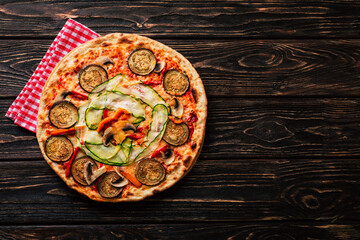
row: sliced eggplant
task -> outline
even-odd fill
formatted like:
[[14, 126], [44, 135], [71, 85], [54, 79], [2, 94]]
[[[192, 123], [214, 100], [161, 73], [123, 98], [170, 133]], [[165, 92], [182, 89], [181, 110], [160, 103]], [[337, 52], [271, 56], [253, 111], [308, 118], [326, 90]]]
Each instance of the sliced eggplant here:
[[85, 176], [85, 172], [88, 171], [93, 172], [97, 170], [97, 166], [94, 161], [90, 158], [86, 156], [82, 157], [75, 159], [71, 166], [71, 173], [75, 181], [84, 186], [89, 185], [86, 180]]
[[158, 184], [164, 180], [166, 172], [164, 167], [161, 163], [154, 159], [149, 158], [139, 161], [138, 163], [135, 170], [135, 175], [138, 180], [144, 185], [153, 186]]
[[108, 79], [108, 75], [106, 70], [102, 67], [98, 65], [93, 64], [87, 66], [80, 71], [79, 76], [79, 83], [82, 88], [87, 92], [91, 92], [95, 87], [104, 82]]
[[46, 140], [45, 145], [45, 152], [48, 158], [55, 162], [61, 162], [68, 161], [71, 157], [74, 151], [73, 145], [72, 144], [70, 140], [64, 136], [51, 136]]
[[129, 55], [128, 62], [128, 66], [130, 70], [134, 73], [138, 75], [142, 75], [142, 76], [150, 74], [155, 68], [156, 66], [156, 58], [153, 52], [148, 49], [136, 49]]
[[121, 192], [123, 188], [115, 187], [112, 185], [115, 183], [121, 178], [116, 172], [112, 171], [113, 172], [108, 172], [101, 176], [97, 184], [97, 189], [100, 195], [105, 198], [113, 198], [119, 195]]
[[187, 142], [189, 135], [189, 129], [186, 123], [175, 124], [174, 122], [170, 121], [169, 120], [163, 137], [163, 138], [166, 142], [172, 145], [177, 146], [178, 146], [182, 145]]
[[64, 100], [62, 101], [55, 102], [49, 112], [49, 120], [52, 125], [58, 128], [62, 128], [62, 129], [71, 127], [77, 122], [78, 118], [78, 109], [71, 102]]
[[172, 95], [179, 96], [183, 95], [189, 88], [190, 84], [188, 76], [184, 74], [184, 73], [174, 69], [167, 71], [164, 77], [163, 82], [163, 86], [166, 92]]

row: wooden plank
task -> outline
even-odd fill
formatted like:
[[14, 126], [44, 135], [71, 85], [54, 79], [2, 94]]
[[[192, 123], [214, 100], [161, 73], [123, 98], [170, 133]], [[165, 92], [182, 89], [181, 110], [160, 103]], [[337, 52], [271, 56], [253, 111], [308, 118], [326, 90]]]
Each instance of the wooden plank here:
[[325, 220], [329, 221], [344, 220], [360, 220], [359, 204], [360, 198], [360, 159], [295, 159], [291, 160], [267, 159], [240, 159], [221, 161], [200, 159], [195, 165], [191, 172], [179, 182], [169, 189], [143, 201], [134, 203], [112, 204], [99, 203], [91, 201], [67, 187], [62, 181], [48, 166], [45, 161], [22, 161], [0, 162], [0, 223], [9, 225], [18, 224], [73, 224], [80, 223], [84, 224], [95, 223], [146, 223], [171, 222], [184, 223], [200, 221], [206, 222], [221, 221], [256, 221]]
[[[360, 69], [359, 65], [360, 57], [360, 40], [335, 40], [331, 41], [325, 40], [231, 40], [178, 40], [158, 39], [182, 53], [196, 68], [204, 82], [208, 97], [269, 96], [360, 96]], [[9, 96], [16, 97], [30, 77], [51, 43], [51, 40], [1, 40], [0, 45], [0, 97]]]
[[103, 225], [72, 225], [66, 226], [62, 225], [58, 226], [0, 226], [0, 238], [5, 239], [24, 239], [28, 240], [35, 239], [125, 239], [192, 239], [250, 239], [254, 240], [259, 239], [296, 239], [303, 240], [307, 239], [318, 240], [329, 239], [351, 240], [360, 238], [360, 226], [358, 223], [350, 224], [330, 224], [308, 223], [227, 223], [170, 224], [145, 224], [137, 225], [133, 224], [121, 225], [117, 224]]
[[256, 37], [260, 38], [297, 37], [360, 37], [360, 23], [359, 18], [360, 4], [355, 1], [317, 1], [313, 2], [291, 1], [278, 1], [274, 2], [264, 1], [251, 2], [245, 1], [155, 1], [85, 1], [65, 1], [59, 2], [48, 0], [46, 1], [2, 1], [0, 9], [0, 36], [5, 37], [24, 36], [35, 37], [51, 37], [55, 36], [68, 18], [73, 18], [102, 34], [113, 32], [127, 32], [160, 37], [198, 37], [202, 36], [211, 37]]
[[[209, 105], [206, 135], [201, 158], [206, 159], [251, 158], [261, 157], [267, 158], [310, 157], [360, 157], [360, 99], [327, 98], [323, 99], [315, 98], [220, 98], [209, 100]], [[29, 159], [42, 157], [34, 134], [15, 125], [3, 116], [13, 99], [1, 99], [0, 104], [0, 159]]]

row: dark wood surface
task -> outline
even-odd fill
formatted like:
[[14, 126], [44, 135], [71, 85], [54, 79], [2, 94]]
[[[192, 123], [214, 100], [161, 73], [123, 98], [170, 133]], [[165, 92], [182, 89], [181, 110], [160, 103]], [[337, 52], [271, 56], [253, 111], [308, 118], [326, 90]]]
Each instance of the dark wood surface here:
[[[1, 1], [0, 6], [0, 239], [352, 239], [360, 239], [360, 3], [355, 1], [158, 1]], [[190, 60], [202, 77], [209, 100], [209, 113], [204, 147], [197, 163], [187, 176], [170, 189], [138, 203], [107, 204], [90, 201], [67, 187], [43, 160], [34, 134], [13, 124], [4, 114], [23, 87], [68, 17], [73, 18], [101, 34], [116, 32], [128, 32], [146, 35], [174, 48]]]
[[[331, 40], [283, 40], [201, 39], [164, 39], [154, 38], [170, 46], [177, 50], [190, 60], [200, 74], [205, 85], [208, 97], [237, 97], [260, 96], [320, 96], [324, 97], [331, 96], [360, 96], [360, 70], [358, 60], [360, 56], [360, 40], [353, 39]], [[0, 40], [0, 53], [3, 57], [0, 61], [0, 97], [13, 97], [18, 95], [53, 40]]]

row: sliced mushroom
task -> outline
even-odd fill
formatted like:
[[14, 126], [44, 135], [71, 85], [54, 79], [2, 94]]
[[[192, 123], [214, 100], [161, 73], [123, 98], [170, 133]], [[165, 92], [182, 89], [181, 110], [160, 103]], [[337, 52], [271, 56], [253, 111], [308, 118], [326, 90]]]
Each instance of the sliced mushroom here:
[[97, 169], [93, 170], [93, 166], [96, 164], [92, 162], [88, 162], [85, 164], [84, 173], [84, 177], [87, 184], [87, 185], [91, 185], [96, 179], [106, 172], [106, 168], [104, 164], [101, 168], [95, 168]]
[[187, 92], [189, 88], [190, 84], [188, 76], [183, 73], [183, 72], [173, 69], [168, 71], [167, 71], [164, 77], [163, 82], [163, 86], [166, 92], [171, 95], [180, 96]]
[[157, 63], [155, 68], [154, 71], [155, 73], [159, 73], [164, 69], [165, 65], [165, 63], [164, 62], [161, 62]]
[[100, 195], [105, 198], [113, 198], [119, 195], [121, 192], [123, 188], [114, 187], [112, 184], [121, 178], [116, 172], [112, 171], [111, 172], [107, 172], [99, 178], [97, 186], [97, 189]]
[[183, 105], [179, 100], [178, 102], [177, 98], [173, 98], [171, 105], [171, 111], [172, 115], [178, 118], [181, 118], [183, 114]]
[[45, 152], [48, 158], [55, 162], [61, 162], [68, 161], [71, 157], [74, 151], [73, 145], [72, 144], [70, 140], [64, 136], [51, 136], [46, 140], [45, 145]]
[[124, 131], [131, 131], [135, 132], [136, 130], [136, 128], [133, 124], [127, 123], [126, 124], [122, 129]]
[[121, 175], [122, 174], [116, 173], [121, 177], [115, 181], [110, 183], [113, 187], [120, 188], [125, 186], [129, 184], [129, 182], [126, 178]]
[[114, 64], [114, 62], [107, 56], [103, 56], [99, 57], [96, 61], [98, 63], [102, 65], [105, 64], [109, 63]]
[[167, 148], [167, 150], [166, 151], [161, 153], [162, 159], [166, 165], [168, 165], [172, 163], [175, 159], [175, 155], [172, 149], [171, 148]]
[[171, 121], [168, 121], [167, 125], [163, 138], [166, 142], [174, 146], [179, 146], [187, 142], [189, 135], [190, 132], [188, 127], [186, 123], [182, 122], [184, 123], [177, 124]]
[[79, 83], [82, 88], [87, 92], [91, 92], [95, 87], [102, 83], [106, 81], [108, 77], [107, 71], [102, 67], [98, 65], [93, 64], [87, 66], [80, 71], [79, 76]]
[[59, 102], [60, 101], [65, 100], [65, 98], [72, 92], [68, 90], [65, 90], [61, 92], [56, 96], [55, 101], [55, 102]]
[[78, 118], [78, 109], [71, 102], [64, 100], [63, 101], [59, 101], [54, 103], [49, 112], [49, 120], [52, 125], [58, 128], [69, 128], [71, 127], [77, 122]]
[[165, 178], [166, 171], [163, 165], [158, 161], [154, 159], [149, 158], [139, 161], [138, 163], [135, 170], [135, 175], [138, 180], [139, 181], [143, 184], [145, 185], [152, 186], [156, 185], [163, 181]]
[[156, 58], [154, 54], [151, 50], [147, 49], [136, 49], [129, 55], [128, 62], [128, 66], [130, 70], [134, 73], [138, 75], [142, 75], [142, 76], [150, 74], [155, 68], [156, 66]]
[[[75, 181], [82, 185], [86, 186], [91, 184], [88, 184], [85, 178], [85, 175], [86, 171], [90, 171], [93, 172], [97, 170], [97, 166], [96, 165], [92, 159], [86, 156], [82, 157], [75, 159], [71, 166], [71, 173]], [[91, 168], [89, 169], [86, 168]]]
[[102, 65], [106, 67], [106, 69], [109, 69], [110, 66], [114, 65], [114, 63], [112, 59], [111, 59], [107, 56], [101, 56], [103, 57], [99, 57], [96, 61], [96, 63], [99, 63], [97, 64]]
[[103, 145], [105, 146], [109, 146], [109, 144], [112, 138], [113, 138], [116, 131], [115, 128], [111, 127], [108, 127], [104, 132], [102, 140], [103, 140]]

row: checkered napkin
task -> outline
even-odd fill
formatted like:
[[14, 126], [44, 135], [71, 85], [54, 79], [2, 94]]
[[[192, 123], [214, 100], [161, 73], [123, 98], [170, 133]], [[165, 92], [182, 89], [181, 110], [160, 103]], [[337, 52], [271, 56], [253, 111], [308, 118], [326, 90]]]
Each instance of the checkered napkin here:
[[33, 132], [36, 132], [36, 128], [37, 116], [41, 92], [50, 74], [58, 62], [69, 52], [74, 48], [92, 39], [99, 37], [100, 35], [81, 24], [69, 18], [53, 42], [38, 66], [33, 74], [19, 95], [7, 111], [6, 116], [14, 121], [14, 123]]

